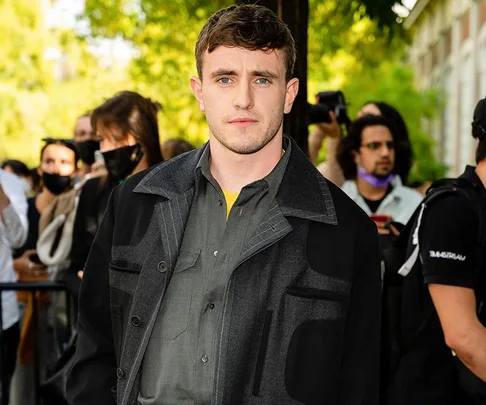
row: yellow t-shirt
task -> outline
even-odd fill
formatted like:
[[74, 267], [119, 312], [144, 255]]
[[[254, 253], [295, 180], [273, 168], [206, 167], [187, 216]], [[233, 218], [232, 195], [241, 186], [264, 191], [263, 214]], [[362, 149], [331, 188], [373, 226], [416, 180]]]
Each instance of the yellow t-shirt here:
[[239, 195], [239, 193], [230, 192], [225, 190], [222, 190], [225, 198], [227, 211], [226, 218], [227, 219], [228, 219], [231, 209]]

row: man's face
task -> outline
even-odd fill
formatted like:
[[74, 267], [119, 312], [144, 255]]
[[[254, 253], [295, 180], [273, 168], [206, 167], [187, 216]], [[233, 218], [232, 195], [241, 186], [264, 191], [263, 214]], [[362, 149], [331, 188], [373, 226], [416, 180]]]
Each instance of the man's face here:
[[90, 121], [90, 117], [86, 116], [85, 116], [78, 119], [75, 130], [75, 134], [74, 138], [75, 142], [79, 143], [92, 139], [92, 129]]
[[395, 151], [393, 137], [390, 131], [386, 126], [380, 125], [366, 127], [362, 132], [361, 137], [361, 145], [359, 151], [355, 153], [355, 163], [369, 174], [379, 177], [385, 177], [393, 172], [395, 161]]
[[286, 67], [283, 53], [278, 50], [267, 52], [220, 46], [211, 53], [205, 52], [203, 61], [202, 78], [191, 78], [191, 85], [194, 93], [199, 102], [200, 108], [205, 114], [210, 130], [210, 142], [218, 142], [225, 148], [235, 153], [244, 155], [258, 152], [277, 136], [282, 138], [283, 113], [289, 113], [298, 91], [298, 79], [286, 82]]

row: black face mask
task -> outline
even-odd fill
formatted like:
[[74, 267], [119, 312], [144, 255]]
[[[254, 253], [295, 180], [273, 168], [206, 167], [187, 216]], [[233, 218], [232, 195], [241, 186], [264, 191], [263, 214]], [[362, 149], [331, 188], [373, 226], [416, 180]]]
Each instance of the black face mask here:
[[42, 180], [45, 187], [53, 194], [58, 195], [66, 191], [70, 188], [72, 184], [72, 180], [70, 176], [63, 176], [56, 174], [42, 173]]
[[100, 149], [100, 145], [98, 141], [90, 140], [80, 142], [76, 144], [77, 149], [79, 153], [81, 160], [85, 163], [90, 165], [95, 162], [95, 151]]
[[122, 180], [132, 173], [135, 168], [143, 157], [143, 152], [139, 144], [131, 146], [122, 147], [105, 152], [102, 153], [105, 163], [106, 168], [111, 178], [117, 180]]

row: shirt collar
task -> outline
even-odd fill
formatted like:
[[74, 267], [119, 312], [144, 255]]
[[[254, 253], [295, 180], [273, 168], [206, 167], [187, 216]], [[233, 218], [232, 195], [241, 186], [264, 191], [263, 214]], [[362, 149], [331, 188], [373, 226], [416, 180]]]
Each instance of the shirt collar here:
[[[271, 198], [273, 199], [277, 193], [280, 183], [281, 183], [291, 155], [291, 140], [284, 134], [282, 148], [284, 152], [280, 160], [271, 172], [263, 178], [247, 185], [244, 187], [268, 187], [271, 192]], [[210, 145], [208, 141], [205, 146], [201, 156], [195, 168], [195, 176], [196, 196], [203, 186], [204, 181], [210, 181], [218, 190], [221, 188], [210, 172]]]

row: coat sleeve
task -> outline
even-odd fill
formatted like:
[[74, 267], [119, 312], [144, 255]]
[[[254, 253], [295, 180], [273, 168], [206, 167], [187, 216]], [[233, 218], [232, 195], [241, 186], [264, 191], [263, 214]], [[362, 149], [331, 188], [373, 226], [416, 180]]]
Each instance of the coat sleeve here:
[[69, 405], [105, 405], [116, 404], [111, 390], [116, 384], [116, 361], [112, 330], [110, 307], [109, 268], [114, 225], [116, 198], [118, 191], [117, 187], [110, 196], [105, 214], [91, 248], [86, 264], [79, 295], [78, 335], [73, 363], [68, 375], [67, 386], [67, 397]]
[[98, 199], [99, 197], [93, 188], [89, 188], [88, 182], [83, 188], [80, 194], [74, 225], [73, 232], [72, 246], [70, 256], [70, 265], [65, 274], [65, 280], [66, 286], [72, 296], [78, 299], [81, 282], [77, 274], [79, 271], [84, 269], [86, 262], [94, 237], [93, 233], [88, 230], [88, 224], [89, 208], [91, 207], [93, 196]]
[[367, 219], [358, 229], [355, 244], [353, 285], [346, 327], [343, 355], [343, 377], [341, 391], [341, 404], [354, 405], [375, 405], [379, 403], [379, 362], [380, 340], [381, 310], [381, 263], [376, 226]]

